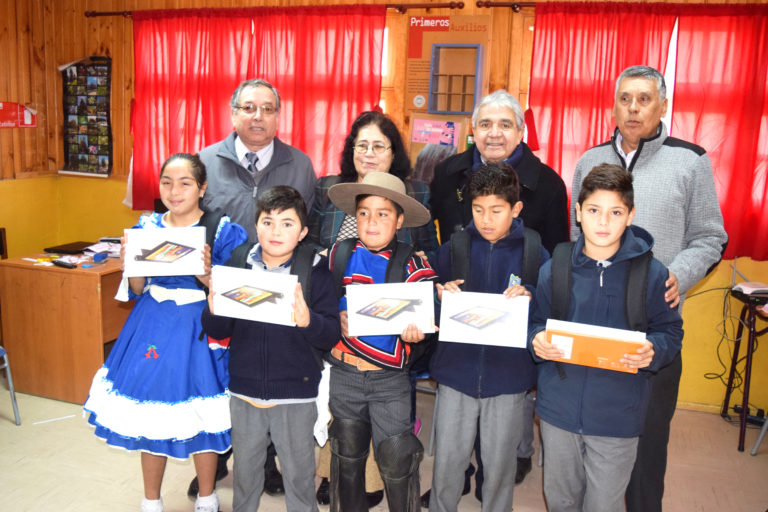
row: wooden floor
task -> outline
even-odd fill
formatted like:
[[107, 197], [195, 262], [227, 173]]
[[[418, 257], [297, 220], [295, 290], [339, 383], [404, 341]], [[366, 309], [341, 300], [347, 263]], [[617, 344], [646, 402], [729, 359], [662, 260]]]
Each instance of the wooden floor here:
[[[23, 424], [15, 426], [8, 392], [0, 384], [0, 486], [5, 510], [42, 512], [53, 511], [139, 511], [142, 489], [138, 455], [110, 448], [94, 436], [77, 405], [21, 394], [17, 395]], [[759, 431], [753, 427], [747, 431], [747, 451], [737, 452], [738, 427], [713, 414], [679, 410], [673, 422], [664, 510], [676, 512], [716, 511], [761, 512], [768, 510], [768, 438], [755, 457], [749, 454]], [[194, 503], [186, 497], [186, 488], [195, 471], [189, 462], [169, 462], [163, 488], [165, 511], [191, 511]], [[541, 468], [536, 467], [515, 491], [515, 512], [546, 511], [541, 489]], [[433, 401], [432, 395], [418, 393], [418, 412], [424, 423], [420, 436], [426, 447], [428, 443]], [[218, 484], [222, 512], [231, 512], [232, 480], [230, 475]], [[261, 511], [285, 511], [284, 500], [264, 495]], [[433, 458], [425, 457], [421, 472], [423, 490], [430, 486]], [[463, 498], [459, 507], [461, 511], [481, 511], [473, 492]], [[383, 504], [373, 510], [385, 511], [387, 507]]]

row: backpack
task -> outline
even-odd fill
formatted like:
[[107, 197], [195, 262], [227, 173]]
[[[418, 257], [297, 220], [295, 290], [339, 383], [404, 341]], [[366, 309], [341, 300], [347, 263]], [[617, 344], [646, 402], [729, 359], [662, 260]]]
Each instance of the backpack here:
[[[316, 248], [309, 244], [306, 245], [299, 243], [295, 249], [291, 266], [290, 274], [297, 276], [302, 289], [302, 293], [305, 301], [309, 306], [310, 303], [310, 285], [312, 270], [316, 252]], [[247, 264], [247, 257], [255, 243], [246, 241], [235, 248], [232, 252], [229, 259], [225, 265], [238, 268], [246, 268]], [[323, 368], [323, 355], [322, 351], [310, 345], [313, 355], [321, 369]]]
[[[332, 255], [331, 268], [337, 295], [340, 299], [344, 294], [343, 280], [348, 262], [357, 243], [357, 238], [349, 238], [337, 243]], [[385, 277], [386, 283], [401, 283], [405, 281], [405, 266], [412, 256], [413, 252], [413, 247], [409, 244], [398, 241], [388, 262]]]
[[[653, 252], [649, 251], [629, 260], [629, 268], [627, 272], [625, 291], [625, 312], [629, 329], [644, 332], [647, 328], [646, 302], [648, 282], [648, 274], [653, 256]], [[555, 247], [551, 261], [552, 277], [551, 317], [560, 320], [567, 320], [569, 309], [570, 294], [572, 282], [571, 277], [571, 260], [575, 242], [562, 242]], [[557, 370], [561, 379], [565, 379], [565, 371], [560, 363], [556, 362]]]
[[[462, 230], [453, 233], [450, 240], [451, 246], [450, 251], [452, 279], [464, 279], [463, 287], [467, 285], [470, 274], [470, 258], [471, 242], [469, 232]], [[534, 229], [524, 228], [524, 241], [521, 283], [536, 287], [540, 267], [541, 241], [540, 235]]]

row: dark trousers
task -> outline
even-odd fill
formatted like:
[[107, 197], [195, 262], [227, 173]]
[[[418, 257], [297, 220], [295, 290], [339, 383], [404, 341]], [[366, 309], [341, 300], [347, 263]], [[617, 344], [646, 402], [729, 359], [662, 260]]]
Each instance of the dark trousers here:
[[670, 425], [676, 406], [679, 385], [682, 369], [681, 355], [679, 353], [670, 364], [651, 377], [651, 395], [643, 432], [640, 436], [635, 464], [626, 493], [627, 512], [660, 512], [662, 508], [662, 500], [664, 492], [664, 482], [667, 460], [667, 448], [670, 431]]

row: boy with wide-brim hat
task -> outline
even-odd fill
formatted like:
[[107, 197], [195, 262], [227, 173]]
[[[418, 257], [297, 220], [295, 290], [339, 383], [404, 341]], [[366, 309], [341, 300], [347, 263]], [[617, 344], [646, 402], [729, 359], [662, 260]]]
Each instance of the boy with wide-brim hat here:
[[[332, 366], [330, 384], [330, 408], [334, 418], [329, 432], [332, 453], [331, 474], [331, 510], [365, 510], [364, 468], [370, 440], [373, 439], [374, 453], [384, 483], [390, 510], [419, 511], [419, 464], [423, 455], [423, 446], [413, 433], [410, 418], [410, 382], [407, 369], [423, 351], [429, 338], [414, 325], [410, 325], [400, 335], [348, 337], [346, 285], [385, 283], [388, 277], [399, 282], [436, 281], [437, 275], [423, 258], [413, 253], [413, 247], [396, 241], [396, 232], [398, 228], [420, 226], [430, 221], [429, 211], [417, 201], [406, 194], [405, 184], [398, 178], [388, 173], [374, 172], [365, 176], [361, 183], [341, 183], [330, 188], [329, 197], [338, 208], [357, 219], [358, 239], [336, 243], [330, 251], [330, 269], [343, 269], [343, 287], [339, 303], [342, 337], [328, 356]], [[338, 249], [344, 243], [352, 245], [349, 257], [341, 257], [349, 248]], [[403, 268], [387, 269], [401, 264]]]

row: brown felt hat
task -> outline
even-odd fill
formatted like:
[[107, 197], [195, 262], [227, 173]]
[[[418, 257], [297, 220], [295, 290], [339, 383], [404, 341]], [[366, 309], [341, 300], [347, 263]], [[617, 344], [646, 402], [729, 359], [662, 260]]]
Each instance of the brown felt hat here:
[[365, 175], [361, 183], [340, 183], [333, 186], [329, 189], [328, 195], [333, 204], [345, 213], [354, 217], [356, 212], [356, 198], [360, 195], [372, 195], [384, 197], [399, 205], [403, 209], [404, 215], [403, 227], [418, 227], [430, 222], [430, 211], [416, 200], [407, 195], [403, 181], [391, 174], [384, 172], [371, 172]]

